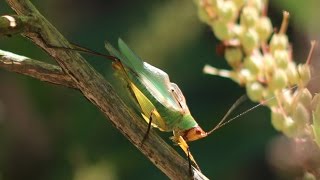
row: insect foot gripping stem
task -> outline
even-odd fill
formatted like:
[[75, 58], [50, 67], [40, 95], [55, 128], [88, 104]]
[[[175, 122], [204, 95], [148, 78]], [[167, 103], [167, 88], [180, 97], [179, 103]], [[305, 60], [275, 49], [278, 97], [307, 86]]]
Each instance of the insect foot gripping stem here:
[[197, 163], [193, 157], [191, 153], [188, 145], [184, 139], [183, 138], [183, 137], [177, 134], [176, 134], [170, 138], [174, 143], [177, 143], [187, 156], [189, 161], [189, 166], [191, 166], [191, 162], [195, 167], [195, 168], [199, 170], [201, 172], [200, 168]]

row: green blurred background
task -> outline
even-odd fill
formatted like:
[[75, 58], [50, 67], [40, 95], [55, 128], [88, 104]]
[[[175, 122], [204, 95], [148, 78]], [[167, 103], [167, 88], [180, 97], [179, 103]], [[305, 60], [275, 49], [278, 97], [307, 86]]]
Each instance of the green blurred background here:
[[[46, 179], [50, 180], [61, 179], [83, 180], [96, 179], [166, 179], [165, 175], [159, 170], [117, 131], [105, 117], [77, 91], [42, 82], [28, 77], [0, 70], [0, 179]], [[104, 53], [104, 41], [107, 40], [116, 45], [119, 36], [146, 61], [166, 71], [170, 76], [171, 80], [177, 83], [183, 91], [193, 115], [205, 130], [212, 128], [221, 118], [235, 100], [244, 93], [243, 89], [230, 80], [202, 74], [202, 67], [207, 63], [220, 68], [229, 68], [223, 58], [216, 55], [215, 49], [218, 42], [213, 35], [210, 29], [200, 22], [196, 15], [196, 9], [192, 1], [156, 0], [152, 1], [80, 0], [45, 0], [41, 1], [33, 1], [38, 8], [70, 41]], [[202, 169], [204, 174], [213, 179], [284, 179], [269, 162], [268, 157], [271, 141], [278, 135], [270, 124], [270, 116], [267, 108], [260, 107], [219, 130], [208, 138], [190, 143], [192, 152]], [[275, 27], [280, 27], [283, 8], [291, 13], [291, 23], [289, 29], [290, 42], [293, 42], [294, 56], [298, 61], [304, 61], [308, 55], [309, 40], [318, 38], [320, 28], [318, 8], [320, 4], [317, 0], [301, 1], [297, 0], [285, 1], [270, 0], [269, 14]], [[55, 62], [38, 48], [21, 36], [0, 37], [0, 49], [6, 50], [51, 63]], [[118, 85], [107, 60], [86, 55], [88, 61], [109, 80], [114, 84], [117, 91], [122, 91], [123, 87]], [[0, 15], [14, 13], [4, 1], [0, 1]], [[253, 106], [253, 103], [247, 102], [234, 112], [234, 116]], [[173, 146], [169, 139], [171, 133], [158, 133]], [[175, 146], [178, 152], [184, 156], [181, 150]]]

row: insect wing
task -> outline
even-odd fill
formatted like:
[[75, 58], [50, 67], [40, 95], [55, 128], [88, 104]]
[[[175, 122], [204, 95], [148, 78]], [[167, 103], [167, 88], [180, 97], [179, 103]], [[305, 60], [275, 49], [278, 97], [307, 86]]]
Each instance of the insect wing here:
[[168, 74], [163, 71], [147, 63], [142, 61], [120, 38], [119, 40], [119, 47], [122, 54], [127, 58], [124, 59], [130, 60], [130, 62], [125, 64], [131, 65], [130, 66], [130, 68], [135, 72], [136, 72], [139, 77], [137, 77], [145, 87], [152, 95], [155, 98], [162, 104], [167, 107], [176, 109], [177, 111], [181, 111], [181, 108], [179, 104], [173, 95], [171, 91], [171, 84]]

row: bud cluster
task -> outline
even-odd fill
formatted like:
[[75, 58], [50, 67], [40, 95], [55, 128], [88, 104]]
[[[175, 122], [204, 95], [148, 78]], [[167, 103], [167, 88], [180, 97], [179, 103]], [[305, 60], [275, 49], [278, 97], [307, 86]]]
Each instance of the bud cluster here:
[[[217, 38], [222, 41], [225, 48], [224, 57], [233, 70], [219, 70], [206, 64], [204, 71], [209, 74], [218, 75], [230, 78], [246, 88], [247, 95], [252, 101], [261, 103], [267, 106], [271, 109], [271, 122], [275, 129], [282, 132], [288, 137], [297, 138], [308, 136], [313, 138], [320, 147], [320, 94], [314, 96], [305, 88], [311, 77], [311, 72], [309, 64], [309, 60], [304, 64], [297, 65], [292, 59], [291, 49], [286, 32], [289, 15], [286, 11], [279, 32], [273, 32], [272, 24], [270, 20], [266, 15], [266, 9], [265, 0], [195, 0], [198, 8], [198, 12], [200, 20], [209, 25]], [[292, 87], [296, 87], [294, 92]]]

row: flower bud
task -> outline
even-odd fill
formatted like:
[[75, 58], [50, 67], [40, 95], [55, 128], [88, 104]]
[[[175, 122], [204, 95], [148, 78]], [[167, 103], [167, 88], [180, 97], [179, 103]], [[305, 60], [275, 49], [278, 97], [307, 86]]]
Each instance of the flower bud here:
[[263, 96], [264, 88], [260, 83], [256, 81], [256, 82], [251, 83], [247, 83], [246, 87], [246, 91], [248, 96], [250, 99], [251, 100], [255, 102], [259, 102], [262, 101]]
[[271, 39], [269, 46], [270, 46], [270, 52], [272, 53], [276, 50], [286, 50], [289, 44], [288, 39], [288, 37], [284, 34], [274, 34]]
[[285, 88], [287, 85], [288, 80], [286, 74], [284, 70], [279, 69], [275, 69], [273, 76], [269, 84], [270, 89], [273, 90]]
[[265, 90], [263, 94], [263, 98], [264, 96], [265, 103], [268, 107], [273, 108], [277, 107], [278, 105], [277, 99], [275, 97], [274, 91], [273, 91], [269, 89], [265, 89]]
[[267, 71], [265, 72], [270, 73], [274, 71], [275, 66], [275, 62], [272, 55], [268, 53], [269, 54], [265, 54], [263, 57], [263, 61], [262, 59], [264, 71]]
[[298, 127], [304, 127], [308, 122], [309, 124], [310, 118], [310, 114], [306, 107], [301, 103], [298, 103], [296, 106], [295, 110], [293, 111], [292, 118], [297, 124]]
[[273, 54], [274, 56], [275, 61], [277, 65], [279, 68], [286, 69], [288, 65], [289, 61], [289, 58], [288, 51], [284, 50], [275, 50]]
[[247, 56], [244, 60], [244, 67], [250, 71], [250, 73], [254, 75], [254, 74], [258, 74], [261, 69], [262, 65], [261, 59], [259, 57], [255, 56]]
[[228, 22], [234, 21], [238, 13], [237, 8], [233, 1], [222, 1], [222, 3], [218, 4], [218, 10], [217, 8], [219, 19], [219, 20], [223, 21], [227, 23]]
[[284, 127], [285, 120], [285, 116], [281, 111], [279, 108], [271, 108], [272, 112], [271, 113], [271, 122], [274, 128], [279, 131], [282, 131]]
[[260, 41], [262, 42], [266, 42], [273, 31], [272, 25], [270, 19], [268, 17], [264, 16], [265, 17], [262, 17], [257, 21], [256, 26], [256, 30], [259, 36]]
[[239, 66], [241, 63], [243, 56], [242, 50], [238, 47], [233, 48], [231, 47], [232, 48], [227, 48], [225, 51], [225, 57], [228, 63], [231, 67], [235, 68], [239, 67]]
[[303, 104], [307, 109], [310, 109], [311, 107], [312, 98], [312, 94], [310, 92], [307, 88], [303, 88], [301, 92], [299, 93], [297, 98], [299, 99], [297, 100], [298, 102]]
[[240, 18], [240, 23], [241, 25], [246, 27], [247, 28], [255, 26], [256, 22], [257, 22], [259, 17], [257, 9], [252, 6], [245, 6], [242, 10], [242, 12]]
[[286, 113], [288, 113], [292, 112], [294, 107], [293, 106], [293, 96], [291, 92], [287, 90], [283, 90], [282, 93], [279, 94], [277, 99], [281, 102], [283, 109]]
[[257, 48], [259, 44], [259, 38], [257, 33], [254, 29], [250, 28], [241, 35], [240, 40], [242, 44], [245, 51], [250, 54], [253, 50]]
[[300, 79], [301, 82], [303, 86], [306, 86], [309, 82], [311, 78], [311, 74], [310, 67], [308, 64], [299, 64], [298, 67], [298, 71]]
[[214, 22], [212, 28], [217, 38], [222, 41], [228, 40], [232, 38], [234, 34], [233, 33], [228, 26], [227, 23], [220, 20], [218, 20]]
[[242, 68], [239, 73], [239, 78], [241, 78], [241, 82], [244, 84], [257, 80], [257, 76], [256, 74], [252, 74], [249, 69], [245, 68]]
[[288, 77], [288, 81], [290, 85], [296, 85], [298, 83], [299, 79], [299, 75], [297, 70], [297, 66], [296, 66], [295, 62], [291, 61], [288, 64], [286, 71], [285, 69], [286, 73], [287, 77]]
[[285, 117], [285, 119], [283, 129], [283, 133], [287, 136], [292, 138], [293, 137], [297, 136], [299, 131], [299, 129], [296, 122], [290, 117], [289, 116]]

